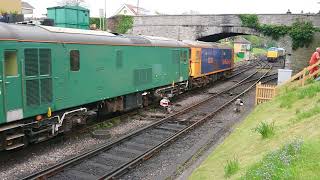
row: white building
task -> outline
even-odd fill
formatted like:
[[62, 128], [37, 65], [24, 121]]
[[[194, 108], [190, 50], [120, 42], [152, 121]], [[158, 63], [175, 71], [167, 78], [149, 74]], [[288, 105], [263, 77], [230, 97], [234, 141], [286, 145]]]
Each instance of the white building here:
[[143, 8], [128, 4], [123, 4], [116, 12], [114, 15], [114, 16], [119, 15], [138, 16], [136, 15], [155, 15], [155, 13]]

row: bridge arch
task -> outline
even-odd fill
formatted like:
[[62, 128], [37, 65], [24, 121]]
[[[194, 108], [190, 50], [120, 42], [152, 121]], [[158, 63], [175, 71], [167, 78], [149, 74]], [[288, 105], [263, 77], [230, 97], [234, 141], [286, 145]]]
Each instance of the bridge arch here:
[[214, 42], [230, 37], [241, 35], [253, 35], [260, 36], [260, 33], [253, 29], [245, 27], [228, 25], [224, 25], [222, 26], [211, 28], [209, 27], [198, 35], [199, 36], [195, 39], [197, 40], [209, 42]]

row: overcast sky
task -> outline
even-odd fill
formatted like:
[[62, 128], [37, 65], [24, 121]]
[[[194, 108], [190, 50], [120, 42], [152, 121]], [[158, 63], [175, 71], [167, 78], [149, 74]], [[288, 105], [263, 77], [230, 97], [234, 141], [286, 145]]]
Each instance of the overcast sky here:
[[[285, 13], [289, 8], [292, 13], [300, 13], [302, 10], [305, 14], [309, 12], [314, 13], [319, 12], [320, 8], [319, 0], [140, 0], [140, 7], [159, 12], [167, 14], [180, 14], [187, 11], [191, 10], [196, 11], [202, 14], [221, 14], [244, 13]], [[35, 7], [35, 15], [39, 16], [42, 14], [46, 14], [46, 8], [49, 7], [55, 6], [62, 0], [23, 0], [28, 2]], [[124, 3], [136, 5], [138, 0], [106, 0], [107, 6], [107, 16], [112, 16], [120, 7]], [[91, 12], [91, 16], [99, 16], [99, 9], [104, 7], [105, 0], [86, 0], [86, 7], [90, 9]]]

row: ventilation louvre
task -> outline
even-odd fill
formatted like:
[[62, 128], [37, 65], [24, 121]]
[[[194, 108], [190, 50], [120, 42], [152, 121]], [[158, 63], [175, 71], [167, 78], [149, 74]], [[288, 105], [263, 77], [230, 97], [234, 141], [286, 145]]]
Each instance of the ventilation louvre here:
[[46, 104], [52, 102], [52, 80], [49, 78], [45, 79], [42, 79], [40, 80], [41, 84], [41, 104]]
[[139, 85], [147, 84], [152, 82], [152, 68], [147, 68], [145, 69], [138, 69], [134, 70], [134, 85], [138, 86]]
[[25, 52], [25, 75], [28, 76], [38, 76], [38, 49], [25, 49], [24, 54]]
[[51, 65], [51, 49], [25, 49], [24, 53], [25, 57], [25, 74], [26, 96], [26, 105], [30, 107], [40, 106], [42, 105], [51, 103], [53, 98], [52, 88]]
[[37, 79], [33, 79], [35, 80], [26, 80], [26, 95], [27, 105], [30, 106], [38, 106], [40, 105], [40, 101], [39, 96], [40, 95], [39, 88], [39, 80]]
[[49, 75], [51, 74], [50, 70], [51, 72], [51, 50], [49, 49], [40, 49], [39, 51], [40, 71], [40, 75]]

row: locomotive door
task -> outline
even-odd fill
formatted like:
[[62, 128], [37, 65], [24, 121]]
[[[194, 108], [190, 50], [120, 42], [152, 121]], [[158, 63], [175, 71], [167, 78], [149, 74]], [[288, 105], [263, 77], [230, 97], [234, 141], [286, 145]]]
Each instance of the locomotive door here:
[[4, 90], [3, 79], [3, 62], [4, 64], [3, 60], [3, 56], [1, 50], [0, 53], [0, 123], [4, 123], [5, 121], [5, 116], [3, 115], [5, 115], [4, 111], [5, 113], [4, 100], [4, 93], [3, 88]]
[[18, 120], [23, 118], [22, 101], [22, 93], [21, 74], [21, 70], [19, 67], [20, 62], [18, 56], [18, 51], [16, 50], [6, 50], [1, 54], [3, 55], [2, 70], [3, 70], [2, 85], [4, 91], [3, 95], [4, 103], [4, 107], [6, 114], [6, 121], [8, 122]]

